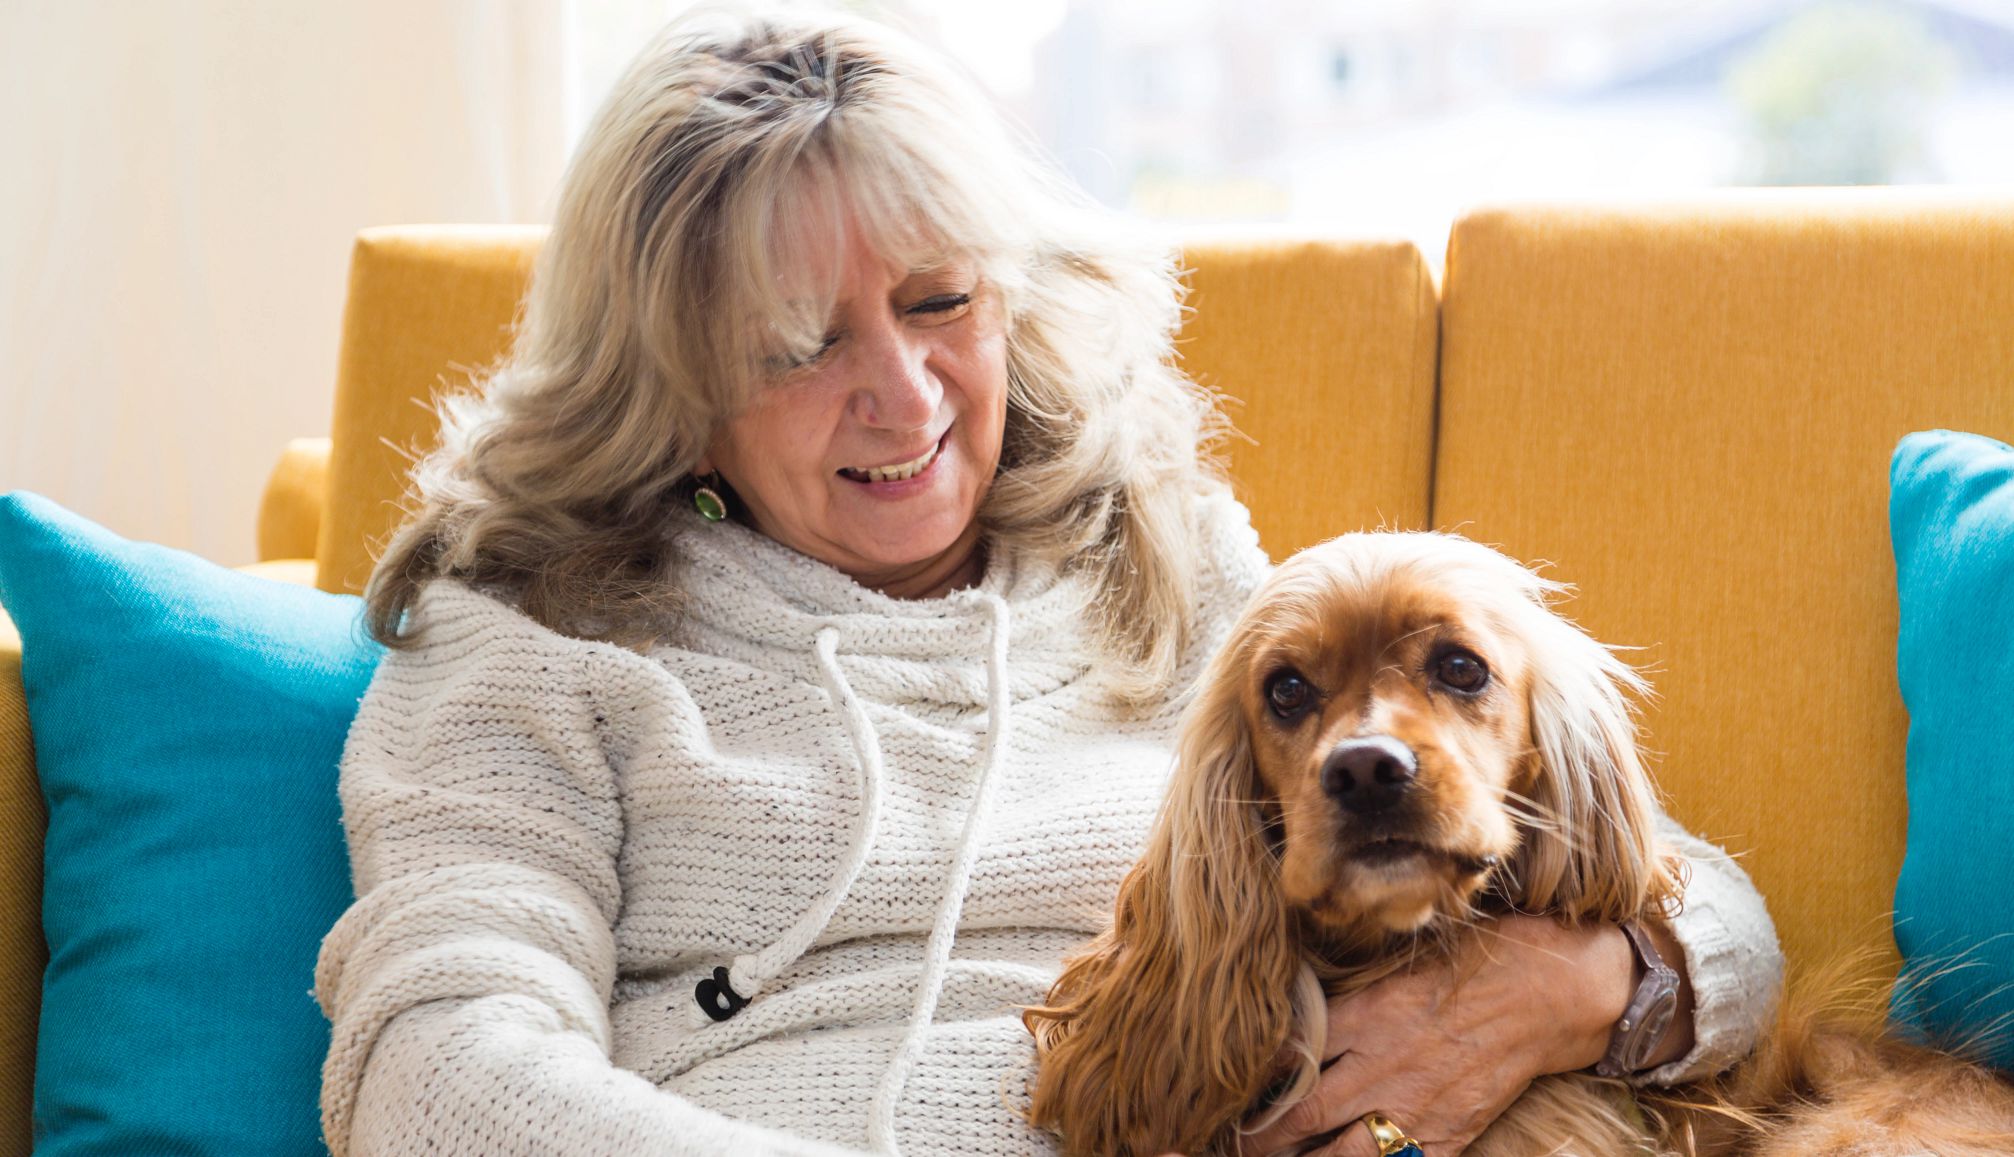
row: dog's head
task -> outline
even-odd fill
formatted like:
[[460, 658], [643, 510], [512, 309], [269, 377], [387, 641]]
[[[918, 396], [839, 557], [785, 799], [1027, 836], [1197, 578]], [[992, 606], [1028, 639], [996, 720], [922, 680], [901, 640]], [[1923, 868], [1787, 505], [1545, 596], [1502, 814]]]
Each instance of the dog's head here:
[[1199, 693], [1181, 771], [1191, 793], [1222, 791], [1253, 798], [1262, 835], [1278, 861], [1279, 897], [1294, 911], [1347, 944], [1425, 929], [1437, 919], [1461, 919], [1485, 888], [1521, 909], [1617, 919], [1636, 915], [1661, 884], [1651, 827], [1655, 798], [1637, 752], [1630, 697], [1646, 690], [1637, 673], [1547, 605], [1561, 588], [1496, 551], [1454, 535], [1427, 533], [1351, 534], [1300, 553], [1278, 568], [1239, 622]]
[[1262, 585], [1203, 676], [1179, 733], [1176, 771], [1144, 856], [1122, 884], [1113, 929], [1068, 962], [1046, 1005], [1025, 1013], [1043, 1057], [1033, 1119], [1061, 1130], [1071, 1153], [1151, 1153], [1225, 1148], [1227, 1131], [1278, 1079], [1280, 1050], [1322, 1012], [1303, 965], [1310, 953], [1373, 960], [1428, 933], [1465, 926], [1483, 899], [1574, 918], [1625, 919], [1676, 892], [1676, 881], [1654, 838], [1655, 797], [1637, 751], [1632, 699], [1648, 690], [1638, 673], [1549, 607], [1562, 588], [1494, 550], [1448, 533], [1350, 534], [1292, 556]]

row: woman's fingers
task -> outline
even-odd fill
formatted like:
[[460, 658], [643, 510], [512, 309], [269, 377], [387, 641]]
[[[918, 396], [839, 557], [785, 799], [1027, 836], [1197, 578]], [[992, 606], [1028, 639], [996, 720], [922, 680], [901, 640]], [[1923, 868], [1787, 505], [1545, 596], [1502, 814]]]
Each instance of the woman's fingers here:
[[[1241, 1139], [1240, 1157], [1263, 1157], [1307, 1138], [1331, 1131], [1373, 1109], [1358, 1107], [1355, 1100], [1365, 1092], [1362, 1077], [1349, 1062], [1347, 1055], [1328, 1067], [1309, 1094], [1291, 1107], [1273, 1123]], [[1351, 1126], [1368, 1140], [1368, 1132], [1359, 1125]], [[1336, 1140], [1340, 1143], [1348, 1141], [1348, 1130]], [[1335, 1152], [1350, 1153], [1347, 1148]]]
[[[1380, 1147], [1361, 1118], [1372, 1113], [1381, 1114], [1404, 1133], [1415, 1138], [1447, 1136], [1447, 1121], [1413, 1106], [1420, 1104], [1418, 1091], [1408, 1092], [1405, 1084], [1381, 1080], [1377, 1075], [1377, 1063], [1352, 1050], [1343, 1054], [1324, 1071], [1314, 1090], [1269, 1126], [1242, 1137], [1238, 1157], [1270, 1157], [1277, 1152], [1284, 1155], [1317, 1136], [1335, 1133], [1334, 1138], [1312, 1152], [1312, 1157], [1378, 1157]], [[1431, 1157], [1442, 1152], [1459, 1152], [1459, 1148], [1419, 1141]]]
[[[1361, 1121], [1352, 1120], [1326, 1145], [1310, 1151], [1308, 1157], [1378, 1157], [1379, 1147]], [[1271, 1157], [1276, 1152], [1282, 1156], [1298, 1152], [1297, 1144], [1305, 1144], [1311, 1133], [1301, 1137], [1278, 1141], [1270, 1141], [1258, 1135], [1243, 1140], [1237, 1157]], [[1326, 1133], [1335, 1130], [1335, 1125], [1315, 1132]]]

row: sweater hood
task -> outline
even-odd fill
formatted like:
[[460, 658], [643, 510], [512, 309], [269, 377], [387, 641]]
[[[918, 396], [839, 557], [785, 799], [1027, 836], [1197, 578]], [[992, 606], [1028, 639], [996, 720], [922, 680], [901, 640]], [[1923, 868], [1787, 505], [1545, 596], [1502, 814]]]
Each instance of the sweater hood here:
[[1010, 698], [1021, 700], [1050, 693], [1084, 676], [1096, 662], [1095, 642], [1085, 636], [1092, 585], [1082, 574], [1065, 574], [1052, 561], [992, 549], [980, 583], [933, 598], [901, 600], [864, 587], [845, 573], [731, 520], [713, 523], [682, 507], [674, 513], [670, 539], [681, 568], [680, 582], [693, 597], [675, 638], [681, 647], [790, 672], [814, 684], [822, 681], [811, 643], [821, 630], [833, 631], [838, 662], [848, 682], [866, 701], [975, 708], [986, 706], [990, 691], [986, 664], [992, 597], [1004, 600], [1013, 611], [1008, 643], [1014, 661], [1007, 673]]

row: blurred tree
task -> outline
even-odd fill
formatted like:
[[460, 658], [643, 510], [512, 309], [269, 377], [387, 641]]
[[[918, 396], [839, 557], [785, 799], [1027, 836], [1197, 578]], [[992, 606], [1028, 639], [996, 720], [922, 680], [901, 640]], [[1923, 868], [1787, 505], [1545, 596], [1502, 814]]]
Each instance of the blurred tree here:
[[1726, 72], [1729, 93], [1746, 120], [1747, 137], [1739, 182], [1768, 185], [1883, 184], [1902, 179], [1931, 179], [1922, 138], [1934, 108], [1950, 89], [1959, 62], [1950, 47], [1932, 35], [1917, 16], [1896, 4], [1853, 0], [1826, 0], [1795, 14]]

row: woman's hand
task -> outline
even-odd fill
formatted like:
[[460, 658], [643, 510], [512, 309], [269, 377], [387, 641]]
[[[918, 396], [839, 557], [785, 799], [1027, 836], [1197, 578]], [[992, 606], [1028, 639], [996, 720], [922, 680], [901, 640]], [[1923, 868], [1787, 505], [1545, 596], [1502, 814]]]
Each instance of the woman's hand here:
[[1378, 1111], [1423, 1145], [1427, 1157], [1455, 1157], [1539, 1076], [1589, 1067], [1605, 1054], [1611, 1030], [1627, 1005], [1635, 985], [1635, 954], [1619, 927], [1601, 922], [1571, 929], [1547, 916], [1514, 915], [1480, 921], [1479, 932], [1457, 958], [1389, 976], [1363, 991], [1330, 1001], [1324, 1071], [1316, 1088], [1272, 1126], [1242, 1139], [1241, 1154], [1259, 1157], [1342, 1127], [1342, 1133], [1319, 1153], [1333, 1157], [1375, 1157], [1378, 1148], [1359, 1117]]

